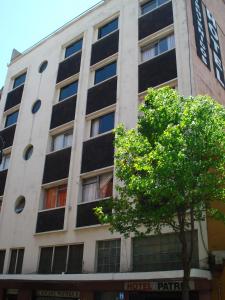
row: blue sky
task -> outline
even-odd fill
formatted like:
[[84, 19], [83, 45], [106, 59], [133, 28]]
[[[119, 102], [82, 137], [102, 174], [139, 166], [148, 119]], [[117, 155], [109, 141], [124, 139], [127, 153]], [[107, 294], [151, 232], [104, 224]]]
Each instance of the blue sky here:
[[5, 79], [7, 72], [7, 65], [10, 60], [12, 49], [15, 48], [19, 51], [22, 52], [52, 32], [75, 17], [100, 1], [101, 0], [22, 0], [0, 0], [1, 4], [0, 31], [0, 36], [1, 40], [0, 45], [0, 89], [4, 84]]

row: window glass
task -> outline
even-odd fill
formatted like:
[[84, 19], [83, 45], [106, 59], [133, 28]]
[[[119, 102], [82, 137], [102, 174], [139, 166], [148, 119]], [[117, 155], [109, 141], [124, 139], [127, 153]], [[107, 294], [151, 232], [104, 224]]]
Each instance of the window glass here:
[[59, 101], [61, 101], [76, 94], [77, 92], [78, 85], [78, 81], [75, 81], [70, 84], [65, 86], [60, 89]]
[[33, 145], [28, 145], [25, 149], [24, 154], [24, 158], [25, 160], [29, 160], [32, 155], [33, 151]]
[[146, 61], [153, 58], [158, 55], [163, 53], [174, 48], [175, 47], [175, 43], [174, 34], [172, 34], [162, 39], [155, 43], [143, 48], [141, 51], [141, 56], [142, 62]]
[[66, 202], [67, 190], [67, 185], [60, 185], [62, 186], [55, 187], [45, 190], [45, 194], [44, 198], [43, 209], [48, 209], [65, 206]]
[[142, 5], [141, 6], [141, 13], [142, 15], [146, 13], [150, 12], [156, 8], [164, 4], [170, 0], [152, 0], [150, 1], [149, 1], [145, 3]]
[[0, 165], [0, 171], [2, 171], [8, 169], [10, 158], [10, 154], [6, 155], [3, 155], [2, 161]]
[[[0, 274], [3, 274], [4, 264], [5, 258], [6, 250], [0, 250]], [[0, 210], [1, 212], [1, 207]], [[1, 206], [1, 202], [0, 204]]]
[[48, 62], [49, 61], [43, 61], [39, 67], [39, 73], [43, 73], [46, 68], [47, 68]]
[[21, 85], [25, 82], [26, 77], [26, 73], [23, 74], [19, 76], [14, 79], [13, 89]]
[[32, 107], [32, 110], [31, 110], [34, 115], [37, 111], [38, 113], [39, 108], [40, 110], [41, 104], [41, 100], [39, 99], [35, 101]]
[[113, 62], [95, 71], [95, 79], [94, 83], [96, 84], [101, 82], [115, 75], [116, 75], [116, 71], [117, 65], [116, 67], [116, 62]]
[[117, 240], [98, 241], [97, 244], [98, 253], [97, 260], [97, 272], [104, 273], [108, 273], [119, 272], [120, 270], [120, 253], [121, 243], [120, 239], [115, 239]]
[[24, 255], [24, 249], [11, 249], [11, 253], [9, 266], [8, 273], [11, 274], [21, 274], [22, 270], [23, 259]]
[[112, 130], [114, 127], [114, 112], [111, 113], [92, 120], [91, 125], [91, 137], [95, 136], [102, 133]]
[[66, 47], [65, 54], [65, 58], [66, 58], [81, 50], [82, 48], [83, 39], [81, 39], [73, 43]]
[[12, 126], [10, 125], [16, 124], [18, 116], [19, 111], [16, 111], [12, 113], [8, 115], [7, 114], [5, 125], [5, 127]]
[[98, 33], [98, 39], [99, 39], [114, 31], [118, 29], [118, 18], [117, 18], [112, 21], [111, 21], [105, 25], [99, 28]]
[[111, 197], [113, 192], [113, 174], [111, 171], [110, 173], [106, 173], [101, 175], [86, 179], [83, 180], [82, 191], [82, 202], [90, 202], [99, 199], [108, 198], [106, 197]]
[[25, 197], [23, 196], [19, 196], [21, 197], [18, 197], [15, 203], [15, 212], [18, 214], [22, 212], [25, 206]]
[[72, 130], [70, 130], [66, 132], [53, 137], [52, 147], [52, 151], [57, 151], [64, 148], [69, 147], [72, 145], [72, 140], [73, 134]]

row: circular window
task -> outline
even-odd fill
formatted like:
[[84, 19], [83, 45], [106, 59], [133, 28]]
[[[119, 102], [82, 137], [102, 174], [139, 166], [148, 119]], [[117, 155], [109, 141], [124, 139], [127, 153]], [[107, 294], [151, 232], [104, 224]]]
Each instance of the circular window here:
[[23, 196], [19, 196], [21, 197], [18, 197], [15, 203], [15, 212], [18, 214], [22, 212], [25, 206], [25, 197]]
[[34, 114], [40, 109], [41, 105], [41, 99], [40, 101], [39, 99], [35, 101], [32, 107], [32, 113]]
[[45, 61], [44, 62], [43, 61], [39, 67], [39, 73], [42, 73], [47, 67], [48, 63], [49, 62]]
[[24, 153], [24, 158], [25, 160], [29, 160], [32, 155], [33, 151], [33, 145], [29, 145], [25, 148]]

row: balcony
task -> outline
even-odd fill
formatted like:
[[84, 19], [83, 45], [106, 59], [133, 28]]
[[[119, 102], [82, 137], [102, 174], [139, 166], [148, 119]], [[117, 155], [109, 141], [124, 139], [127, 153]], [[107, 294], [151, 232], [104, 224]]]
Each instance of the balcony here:
[[65, 212], [65, 208], [63, 207], [64, 208], [59, 208], [43, 211], [38, 212], [37, 222], [36, 229], [36, 233], [46, 232], [51, 231], [63, 230], [64, 226], [64, 220]]
[[43, 179], [42, 183], [44, 184], [62, 179], [67, 178], [69, 174], [70, 161], [71, 151], [71, 147], [69, 147], [46, 155], [46, 156]]
[[3, 196], [5, 187], [6, 181], [8, 170], [4, 170], [0, 172], [0, 196]]
[[173, 24], [173, 16], [172, 1], [171, 1], [166, 4], [144, 15], [139, 18], [139, 40], [140, 40], [164, 28], [172, 24]]
[[80, 52], [76, 54], [61, 62], [59, 65], [57, 77], [57, 83], [62, 81], [80, 72], [81, 56], [82, 53]]
[[75, 96], [63, 101], [58, 103], [53, 106], [51, 120], [50, 129], [52, 129], [61, 125], [69, 122], [73, 120], [74, 120], [75, 116], [76, 106], [77, 96]]
[[21, 101], [23, 93], [24, 85], [22, 85], [17, 88], [16, 88], [10, 92], [8, 93], [5, 106], [4, 111], [5, 111], [19, 104]]
[[15, 133], [16, 125], [12, 125], [12, 126], [6, 128], [0, 132], [0, 134], [3, 139], [5, 144], [4, 145], [4, 149], [12, 146], [13, 144], [14, 137]]
[[171, 80], [176, 78], [177, 76], [176, 58], [176, 54], [175, 49], [173, 49], [158, 56], [150, 60], [139, 65], [139, 93], [144, 91], [151, 87], [154, 87]]
[[81, 169], [81, 173], [89, 172], [94, 170], [99, 169], [106, 167], [111, 166], [114, 164], [114, 144], [113, 146], [114, 139], [114, 135], [111, 133], [104, 135], [87, 141], [83, 143], [82, 166]]
[[111, 105], [115, 103], [116, 103], [117, 95], [117, 77], [113, 77], [95, 86], [94, 86], [88, 90], [87, 105], [86, 110], [86, 114], [90, 114], [91, 113], [99, 110], [103, 108]]
[[94, 44], [93, 43], [92, 50], [91, 61], [91, 65], [93, 65], [102, 60], [118, 52], [119, 40], [119, 29], [111, 34], [101, 39]]

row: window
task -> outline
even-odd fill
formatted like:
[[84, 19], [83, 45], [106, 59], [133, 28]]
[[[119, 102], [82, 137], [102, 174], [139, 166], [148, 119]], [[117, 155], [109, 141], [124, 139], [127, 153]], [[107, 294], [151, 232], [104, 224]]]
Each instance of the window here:
[[43, 61], [39, 67], [39, 73], [43, 73], [47, 67], [48, 65], [48, 61]]
[[23, 74], [19, 76], [14, 79], [13, 89], [23, 84], [24, 84], [26, 77], [26, 73]]
[[59, 274], [63, 273], [74, 274], [82, 273], [83, 251], [83, 244], [76, 245], [69, 245], [63, 246], [49, 247], [41, 248], [39, 263], [38, 272], [40, 274]]
[[95, 73], [95, 79], [94, 84], [97, 84], [115, 75], [116, 75], [116, 71], [117, 67], [116, 62], [113, 62], [101, 68], [96, 70]]
[[59, 101], [61, 101], [74, 95], [77, 93], [78, 83], [78, 81], [77, 81], [70, 83], [71, 84], [65, 86], [60, 89]]
[[[181, 251], [181, 245], [178, 238], [176, 234], [172, 233], [173, 234], [164, 234], [152, 236], [141, 238], [133, 238], [133, 271], [140, 272], [153, 271], [157, 271], [178, 270], [182, 269], [180, 253]], [[194, 240], [194, 247], [193, 256], [192, 267], [197, 268], [199, 263], [198, 254], [198, 241], [197, 232], [196, 230]], [[190, 237], [190, 233], [186, 232], [187, 236]], [[190, 247], [190, 241], [189, 244]]]
[[102, 273], [120, 272], [120, 253], [121, 243], [120, 239], [114, 239], [116, 240], [98, 241], [97, 244], [97, 272]]
[[174, 48], [175, 47], [175, 43], [174, 34], [172, 34], [156, 42], [155, 43], [145, 47], [141, 50], [141, 56], [142, 62], [144, 62], [153, 58], [156, 56], [161, 54], [165, 52]]
[[112, 130], [114, 127], [114, 117], [115, 113], [113, 112], [108, 114], [92, 120], [91, 123], [91, 137], [93, 137], [99, 134]]
[[3, 274], [4, 264], [5, 258], [6, 250], [0, 250], [0, 274]]
[[0, 171], [7, 170], [9, 166], [10, 156], [10, 154], [6, 155], [3, 155], [2, 161], [0, 165]]
[[16, 111], [6, 116], [5, 128], [6, 127], [13, 125], [17, 123], [18, 115], [19, 111]]
[[116, 18], [98, 29], [98, 39], [99, 39], [118, 29], [118, 18]]
[[8, 273], [11, 274], [21, 274], [22, 270], [23, 261], [24, 253], [24, 249], [11, 249], [10, 263], [9, 266]]
[[99, 199], [103, 199], [109, 197], [111, 197], [113, 192], [113, 174], [111, 171], [110, 173], [106, 173], [99, 176], [97, 176], [86, 179], [83, 180], [82, 189], [82, 202], [90, 202]]
[[52, 151], [56, 151], [67, 147], [71, 147], [72, 143], [73, 133], [72, 129], [61, 134], [54, 136], [52, 142]]
[[41, 106], [41, 100], [39, 99], [37, 100], [36, 100], [32, 106], [32, 109], [31, 110], [33, 114], [37, 113]]
[[24, 155], [23, 156], [24, 160], [29, 160], [31, 157], [33, 153], [33, 145], [29, 145], [25, 148], [24, 153]]
[[60, 207], [64, 207], [66, 204], [67, 189], [67, 185], [61, 185], [56, 187], [50, 188], [45, 190], [44, 201], [43, 206], [43, 210]]
[[25, 204], [26, 201], [24, 196], [19, 196], [16, 201], [15, 204], [15, 213], [18, 214], [19, 214], [24, 210]]
[[82, 49], [83, 39], [81, 39], [73, 43], [66, 47], [65, 54], [65, 58], [66, 58], [74, 54]]
[[142, 5], [141, 6], [141, 13], [142, 15], [146, 13], [150, 12], [155, 9], [169, 1], [170, 0], [152, 0], [147, 2]]

